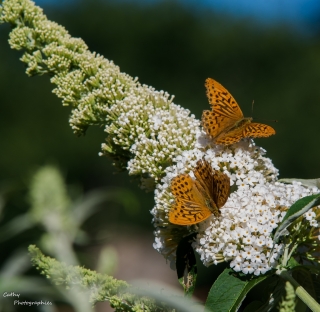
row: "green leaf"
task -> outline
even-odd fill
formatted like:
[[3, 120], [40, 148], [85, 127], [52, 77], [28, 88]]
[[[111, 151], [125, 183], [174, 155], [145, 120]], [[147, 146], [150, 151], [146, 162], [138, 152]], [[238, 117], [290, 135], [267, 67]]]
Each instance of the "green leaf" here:
[[235, 274], [232, 269], [225, 269], [220, 275], [211, 288], [205, 305], [206, 308], [211, 311], [218, 312], [237, 311], [248, 292], [256, 285], [268, 277], [267, 275], [256, 277], [249, 277], [246, 279], [241, 278]]
[[257, 312], [261, 311], [263, 310], [260, 310], [265, 308], [264, 304], [260, 301], [254, 301], [252, 302], [248, 305], [245, 307], [244, 312]]
[[[320, 265], [318, 264], [311, 264], [307, 265], [303, 264], [305, 265], [299, 265], [302, 267], [305, 269], [306, 269], [313, 275], [319, 275], [320, 277]], [[295, 266], [294, 269], [296, 268]]]
[[2, 226], [0, 230], [0, 242], [2, 242], [11, 238], [35, 226], [36, 223], [29, 213], [25, 213], [27, 214], [22, 214], [12, 219]]
[[299, 270], [307, 270], [310, 274], [319, 275], [320, 275], [320, 265], [316, 264], [304, 264], [302, 265], [296, 261], [292, 256], [288, 262], [288, 269], [290, 269], [290, 271]]
[[183, 238], [180, 242], [177, 248], [176, 255], [176, 263], [178, 279], [184, 290], [185, 296], [191, 297], [195, 288], [197, 273], [196, 259], [194, 253], [194, 251], [191, 245], [196, 234], [195, 233]]
[[268, 297], [267, 303], [266, 301], [265, 304], [265, 310], [262, 311], [278, 311], [278, 307], [279, 305], [286, 293], [285, 288], [285, 281], [278, 276], [279, 275], [275, 275], [270, 278], [267, 291]]
[[288, 268], [292, 269], [293, 268], [301, 265], [300, 264], [300, 263], [296, 261], [296, 259], [292, 257], [291, 257], [288, 262]]
[[273, 274], [269, 276], [260, 283], [255, 288], [250, 291], [250, 299], [254, 301], [245, 306], [243, 312], [257, 312], [274, 311], [275, 303], [274, 305], [277, 295], [276, 290], [278, 286], [280, 280], [279, 276]]
[[292, 182], [300, 182], [303, 186], [312, 188], [315, 187], [320, 188], [320, 178], [316, 179], [297, 179], [293, 178], [289, 179], [290, 178], [286, 178], [278, 180], [278, 182], [289, 184], [292, 184]]
[[287, 232], [287, 227], [293, 223], [296, 219], [309, 210], [314, 207], [320, 204], [320, 194], [315, 194], [317, 195], [312, 195], [302, 198], [297, 201], [290, 207], [282, 221], [278, 227], [275, 233], [274, 238], [274, 242], [277, 242], [281, 236], [284, 236]]

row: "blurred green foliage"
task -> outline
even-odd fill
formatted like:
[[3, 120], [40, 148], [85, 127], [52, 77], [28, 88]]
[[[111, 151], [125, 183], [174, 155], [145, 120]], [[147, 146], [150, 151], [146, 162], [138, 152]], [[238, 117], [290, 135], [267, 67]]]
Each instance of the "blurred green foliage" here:
[[[320, 132], [319, 120], [320, 112], [320, 37], [303, 37], [292, 30], [277, 26], [266, 28], [253, 21], [236, 19], [199, 8], [184, 7], [172, 1], [164, 1], [158, 4], [146, 6], [98, 0], [88, 1], [82, 0], [67, 6], [43, 7], [49, 19], [64, 25], [73, 37], [81, 37], [88, 45], [91, 51], [95, 51], [114, 61], [123, 71], [133, 76], [138, 76], [141, 82], [175, 95], [174, 102], [188, 108], [200, 119], [202, 110], [209, 108], [205, 93], [204, 82], [207, 77], [212, 77], [221, 83], [233, 94], [246, 116], [251, 116], [251, 102], [255, 101], [253, 115], [262, 118], [257, 120], [271, 125], [278, 131], [275, 136], [265, 139], [256, 140], [257, 144], [265, 148], [268, 155], [280, 171], [280, 178], [320, 178], [319, 146], [317, 136]], [[30, 79], [25, 75], [22, 63], [18, 61], [21, 53], [10, 50], [8, 43], [8, 25], [1, 25], [0, 30], [0, 96], [1, 110], [0, 118], [1, 150], [0, 172], [2, 181], [20, 180], [26, 182], [34, 170], [48, 162], [57, 163], [63, 170], [68, 182], [82, 184], [85, 191], [98, 187], [131, 187], [140, 199], [141, 210], [134, 208], [132, 213], [118, 210], [116, 205], [104, 214], [110, 221], [110, 211], [113, 211], [112, 222], [123, 222], [146, 227], [152, 236], [151, 216], [149, 212], [153, 205], [153, 193], [145, 194], [126, 173], [115, 174], [110, 160], [97, 156], [105, 137], [103, 129], [90, 128], [85, 137], [78, 138], [74, 136], [68, 124], [69, 108], [62, 107], [60, 101], [51, 93], [52, 87], [47, 76]], [[4, 217], [3, 221], [15, 212], [23, 212], [22, 200], [15, 199], [10, 212]], [[96, 223], [92, 220], [90, 224], [95, 229]], [[278, 123], [274, 124], [271, 119], [278, 119]], [[100, 214], [98, 222], [104, 223]]]

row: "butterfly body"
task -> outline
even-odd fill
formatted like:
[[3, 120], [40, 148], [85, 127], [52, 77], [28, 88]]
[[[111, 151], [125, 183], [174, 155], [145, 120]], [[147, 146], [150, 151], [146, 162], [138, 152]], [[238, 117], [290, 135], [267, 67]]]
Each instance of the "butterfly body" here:
[[275, 130], [271, 127], [267, 125], [258, 123], [253, 123], [251, 117], [244, 117], [240, 107], [230, 93], [218, 82], [208, 77], [205, 84], [207, 91], [207, 96], [212, 107], [212, 111], [205, 110], [202, 115], [202, 125], [208, 135], [213, 138], [215, 143], [227, 145], [235, 143], [239, 141], [243, 138], [267, 137], [271, 135], [275, 134]]
[[211, 215], [220, 216], [220, 212], [219, 210], [226, 202], [230, 192], [230, 179], [223, 173], [213, 170], [208, 162], [204, 160], [199, 160], [195, 169], [194, 174], [197, 180], [193, 180], [188, 174], [183, 174], [179, 175], [172, 180], [171, 187], [171, 191], [175, 198], [175, 203], [169, 213], [169, 221], [174, 224], [183, 225], [190, 225], [198, 223], [206, 219]]
[[245, 117], [247, 118], [243, 118], [240, 120], [236, 121], [233, 128], [241, 128], [239, 127], [243, 128], [246, 124], [251, 123], [252, 119], [251, 117]]

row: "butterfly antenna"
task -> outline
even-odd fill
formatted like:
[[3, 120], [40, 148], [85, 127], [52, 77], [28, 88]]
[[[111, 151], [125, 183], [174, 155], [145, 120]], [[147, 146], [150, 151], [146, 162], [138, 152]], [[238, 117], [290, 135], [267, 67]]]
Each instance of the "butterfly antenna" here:
[[[258, 117], [253, 118], [256, 119], [258, 119], [266, 121], [269, 121], [276, 122], [277, 124], [278, 120], [272, 120], [262, 119]], [[253, 117], [253, 111], [254, 103], [254, 99], [252, 102], [252, 114], [251, 114]]]
[[277, 123], [279, 121], [274, 119], [275, 120], [263, 119], [262, 119], [258, 117], [253, 118], [256, 119], [258, 119], [264, 121], [273, 122]]
[[253, 116], [253, 111], [254, 103], [254, 99], [252, 102], [252, 111], [251, 115]]

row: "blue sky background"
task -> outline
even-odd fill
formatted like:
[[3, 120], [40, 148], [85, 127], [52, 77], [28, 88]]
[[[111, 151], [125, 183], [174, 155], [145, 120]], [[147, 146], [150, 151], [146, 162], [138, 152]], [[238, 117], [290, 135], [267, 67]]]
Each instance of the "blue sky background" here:
[[[289, 25], [305, 33], [312, 32], [313, 24], [320, 15], [320, 0], [177, 0], [180, 2], [189, 6], [197, 6], [197, 8], [211, 9], [219, 13], [219, 12], [232, 15], [237, 18], [250, 18], [260, 22], [265, 25], [272, 25], [280, 23]], [[42, 6], [55, 4], [56, 5], [76, 4], [78, 0], [35, 0], [36, 3]], [[140, 5], [150, 5], [164, 0], [111, 0], [118, 3], [126, 3], [127, 2], [136, 3]]]

